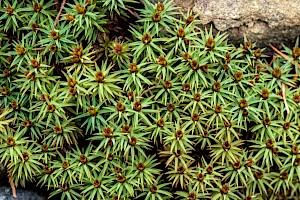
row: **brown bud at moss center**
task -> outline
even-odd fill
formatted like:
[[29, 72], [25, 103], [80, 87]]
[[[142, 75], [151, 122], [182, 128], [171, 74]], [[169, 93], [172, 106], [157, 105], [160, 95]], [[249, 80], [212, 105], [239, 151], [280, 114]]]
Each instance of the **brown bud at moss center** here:
[[131, 136], [129, 140], [130, 147], [131, 146], [135, 146], [137, 142], [137, 138], [133, 136]]
[[151, 42], [152, 38], [150, 34], [146, 33], [142, 36], [142, 42], [145, 44], [149, 44]]
[[155, 12], [152, 16], [152, 20], [155, 22], [159, 22], [161, 19], [161, 17], [160, 12]]
[[181, 130], [177, 130], [175, 133], [176, 140], [177, 139], [181, 139], [183, 136], [183, 131]]
[[85, 12], [85, 7], [79, 4], [76, 5], [76, 10], [78, 14], [84, 14]]
[[219, 92], [221, 88], [221, 83], [219, 82], [215, 82], [212, 87], [212, 90], [215, 92]]
[[99, 188], [101, 186], [101, 182], [100, 181], [96, 179], [97, 180], [94, 180], [93, 184], [95, 188]]
[[214, 48], [215, 46], [215, 40], [212, 38], [207, 38], [205, 45], [207, 49], [208, 48], [210, 50]]
[[29, 152], [23, 152], [22, 155], [22, 157], [25, 162], [29, 160], [29, 156], [30, 156]]
[[15, 145], [15, 139], [11, 136], [9, 136], [6, 141], [7, 146], [12, 147]]
[[274, 68], [274, 69], [272, 73], [273, 76], [278, 79], [279, 78], [281, 77], [282, 73], [280, 68], [278, 67]]
[[228, 184], [224, 184], [224, 186], [223, 184], [220, 192], [223, 194], [228, 194], [230, 190], [230, 188]]
[[52, 104], [48, 104], [47, 107], [47, 111], [51, 113], [52, 113], [56, 110], [56, 106]]
[[68, 162], [66, 161], [65, 160], [62, 164], [62, 168], [65, 169], [66, 169], [70, 166]]
[[140, 112], [142, 109], [142, 103], [138, 100], [134, 102], [133, 109], [138, 112]]
[[231, 147], [231, 143], [229, 141], [225, 141], [222, 145], [223, 149], [226, 150], [230, 150]]
[[59, 39], [59, 37], [60, 35], [58, 30], [51, 30], [50, 33], [50, 37], [55, 40]]

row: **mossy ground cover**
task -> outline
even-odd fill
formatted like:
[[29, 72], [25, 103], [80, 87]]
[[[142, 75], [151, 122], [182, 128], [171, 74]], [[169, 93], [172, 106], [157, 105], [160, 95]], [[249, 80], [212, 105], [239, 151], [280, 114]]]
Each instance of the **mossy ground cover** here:
[[292, 49], [285, 46], [272, 57], [268, 57], [263, 50], [245, 37], [240, 46], [235, 46], [227, 42], [227, 35], [223, 33], [213, 34], [211, 29], [200, 29], [201, 19], [190, 12], [182, 13], [170, 0], [153, 4], [148, 1], [120, 0], [41, 1], [6, 0], [0, 2], [0, 133], [0, 161], [5, 167], [12, 187], [26, 187], [33, 184], [49, 192], [49, 198], [68, 199], [189, 199], [274, 199], [299, 196], [300, 162], [299, 150], [300, 120], [299, 58], [300, 52], [297, 39]]

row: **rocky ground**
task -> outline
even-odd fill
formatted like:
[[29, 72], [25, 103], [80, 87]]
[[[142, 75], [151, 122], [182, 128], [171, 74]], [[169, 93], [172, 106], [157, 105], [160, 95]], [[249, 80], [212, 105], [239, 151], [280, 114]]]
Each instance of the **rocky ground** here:
[[[201, 20], [202, 20], [203, 26], [208, 26], [213, 25], [216, 31], [228, 32], [229, 36], [229, 41], [233, 43], [237, 44], [243, 41], [243, 36], [246, 35], [251, 40], [257, 42], [258, 46], [264, 47], [271, 43], [276, 46], [280, 46], [281, 42], [288, 45], [293, 45], [295, 41], [295, 38], [300, 36], [299, 31], [300, 33], [300, 5], [298, 1], [290, 0], [224, 0], [174, 0], [175, 4], [179, 6], [184, 10], [193, 10], [194, 13], [199, 15]], [[152, 0], [153, 2], [157, 2], [159, 0]]]
[[[3, 165], [0, 164], [0, 200], [16, 200], [13, 197], [11, 188], [8, 186], [8, 182], [5, 169], [4, 169]], [[47, 199], [43, 196], [38, 194], [37, 191], [35, 191], [28, 189], [24, 190], [26, 189], [17, 188], [17, 200], [44, 200]]]
[[[17, 190], [17, 200], [44, 200], [47, 199], [44, 197], [39, 195], [35, 192], [30, 190], [18, 189]], [[16, 200], [16, 199], [13, 198], [12, 192], [10, 187], [5, 186], [1, 186], [0, 189], [0, 200]]]

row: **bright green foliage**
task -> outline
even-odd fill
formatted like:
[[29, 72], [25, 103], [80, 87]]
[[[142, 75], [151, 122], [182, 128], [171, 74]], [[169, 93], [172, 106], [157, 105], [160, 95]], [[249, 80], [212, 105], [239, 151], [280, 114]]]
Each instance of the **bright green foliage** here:
[[20, 16], [22, 9], [21, 9], [24, 3], [25, 2], [19, 3], [18, 1], [14, 1], [12, 5], [8, 0], [5, 0], [1, 9], [1, 15], [0, 19], [1, 21], [5, 21], [4, 28], [4, 30], [5, 32], [12, 28], [12, 31], [15, 32], [17, 31], [17, 28], [20, 28], [21, 23], [25, 21], [24, 20], [22, 16]]
[[[73, 32], [74, 37], [79, 38], [77, 39], [85, 40], [88, 42], [92, 41], [95, 42], [97, 37], [97, 31], [102, 31], [103, 33], [104, 29], [100, 26], [106, 23], [106, 19], [105, 21], [104, 18], [105, 15], [101, 13], [96, 10], [96, 4], [92, 4], [88, 6], [86, 6], [86, 1], [84, 0], [77, 1], [75, 0], [73, 4], [68, 4], [68, 8], [65, 8], [66, 11], [65, 18], [68, 23], [69, 21], [70, 27]], [[80, 38], [79, 36], [84, 32], [83, 36]]]
[[154, 4], [147, 0], [143, 0], [144, 6], [137, 1], [131, 0], [68, 0], [62, 11], [59, 21], [55, 20], [60, 6], [53, 1], [7, 0], [0, 2], [0, 162], [4, 164], [16, 186], [25, 187], [30, 181], [49, 191], [51, 197], [59, 197], [63, 199], [141, 199], [152, 200], [185, 199], [189, 200], [202, 199], [226, 200], [241, 199], [278, 199], [290, 197], [299, 198], [300, 162], [299, 148], [300, 142], [300, 109], [299, 68], [300, 51], [298, 39], [293, 49], [283, 46], [283, 52], [288, 58], [277, 55], [273, 61], [264, 54], [264, 49], [257, 48], [247, 37], [239, 47], [227, 43], [227, 34], [213, 34], [212, 29], [199, 29], [200, 20], [190, 12], [180, 13], [170, 0]]

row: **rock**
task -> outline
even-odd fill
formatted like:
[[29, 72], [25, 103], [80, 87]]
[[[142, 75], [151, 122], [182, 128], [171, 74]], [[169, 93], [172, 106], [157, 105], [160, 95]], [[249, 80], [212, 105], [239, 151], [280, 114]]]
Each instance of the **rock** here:
[[6, 186], [1, 186], [0, 189], [0, 200], [45, 200], [46, 198], [41, 196], [30, 190], [19, 189], [18, 187], [17, 192], [17, 199], [15, 199], [13, 198], [11, 188]]
[[174, 0], [174, 3], [175, 5], [180, 7], [184, 9], [185, 11], [189, 9], [191, 10], [192, 9], [194, 4], [194, 0]]
[[267, 24], [269, 28], [273, 29], [279, 26], [292, 26], [300, 25], [300, 20], [299, 16], [300, 6], [299, 2], [292, 0], [280, 1], [282, 0], [225, 0], [221, 1], [215, 0], [196, 0], [193, 9], [194, 12], [200, 14], [203, 23], [206, 24], [210, 22], [213, 22], [217, 29], [223, 31], [232, 28], [239, 27], [243, 25], [247, 25], [252, 28], [256, 23], [263, 22]]
[[[277, 45], [277, 46], [282, 43], [293, 45], [296, 38], [300, 36], [300, 5], [299, 1], [291, 0], [224, 0], [174, 0], [175, 5], [180, 7], [184, 10], [192, 9], [194, 13], [199, 15], [201, 20], [202, 20], [203, 26], [209, 27], [213, 25], [215, 31], [227, 32], [229, 36], [229, 41], [236, 44], [243, 42], [243, 37], [244, 35], [252, 41], [257, 42], [258, 46], [266, 46], [270, 43]], [[152, 0], [153, 2], [157, 2], [159, 0]]]
[[[300, 25], [300, 5], [298, 1], [290, 0], [280, 1], [282, 0], [201, 0], [195, 0], [194, 5], [190, 5], [195, 13], [199, 15], [203, 24], [208, 24], [212, 23], [216, 29], [216, 30], [228, 32], [230, 40], [235, 43], [242, 40], [244, 35], [251, 40], [258, 42], [258, 46], [265, 46], [271, 43], [277, 45], [281, 43], [294, 43], [296, 37], [299, 37]], [[186, 0], [177, 0], [181, 2]]]
[[11, 188], [7, 186], [8, 184], [7, 173], [5, 168], [3, 164], [0, 163], [0, 200], [45, 200], [47, 199], [43, 196], [37, 193], [38, 192], [43, 192], [43, 191], [35, 188], [35, 185], [33, 185], [29, 183], [29, 186], [27, 187], [30, 187], [35, 190], [37, 190], [37, 192], [27, 188], [16, 188], [17, 195], [17, 199], [14, 199], [13, 196]]

